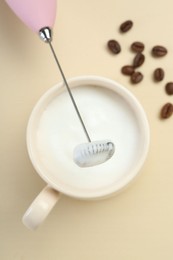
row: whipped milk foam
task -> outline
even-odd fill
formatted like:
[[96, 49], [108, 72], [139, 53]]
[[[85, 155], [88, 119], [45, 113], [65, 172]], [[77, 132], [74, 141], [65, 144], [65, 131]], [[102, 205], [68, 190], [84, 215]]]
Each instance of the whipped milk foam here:
[[74, 187], [77, 189], [83, 189], [87, 190], [98, 189], [110, 185], [126, 175], [132, 168], [138, 159], [141, 147], [141, 141], [140, 130], [137, 119], [133, 110], [129, 104], [117, 93], [108, 89], [96, 86], [84, 86], [71, 89], [89, 134], [92, 141], [109, 139], [115, 143], [115, 153], [112, 158], [103, 164], [87, 168], [81, 168], [76, 165], [73, 160], [73, 151], [76, 146], [81, 143], [87, 142], [87, 140], [75, 111], [67, 92], [65, 91], [53, 98], [49, 103], [43, 112], [38, 123], [38, 128], [35, 137], [35, 148], [39, 156], [39, 159], [45, 171], [49, 172], [50, 178], [55, 182], [64, 183], [70, 187]]

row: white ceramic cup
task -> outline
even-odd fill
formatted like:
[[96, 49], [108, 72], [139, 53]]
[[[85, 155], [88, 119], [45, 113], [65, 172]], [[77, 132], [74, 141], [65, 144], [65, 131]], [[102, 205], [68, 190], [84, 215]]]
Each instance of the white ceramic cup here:
[[81, 143], [87, 142], [85, 134], [81, 126], [65, 87], [64, 83], [60, 83], [49, 89], [39, 100], [33, 110], [30, 117], [27, 129], [27, 146], [30, 159], [37, 172], [47, 185], [34, 200], [26, 212], [23, 217], [23, 223], [29, 228], [33, 230], [37, 228], [45, 219], [62, 194], [79, 199], [97, 199], [106, 197], [119, 192], [130, 183], [139, 172], [146, 158], [148, 152], [150, 135], [149, 127], [146, 115], [141, 105], [131, 92], [121, 85], [114, 81], [106, 78], [95, 76], [83, 76], [69, 79], [68, 82], [92, 141], [109, 139], [115, 143], [115, 153], [111, 159], [104, 163], [93, 167], [81, 168], [74, 163], [73, 158], [73, 151], [76, 146]]

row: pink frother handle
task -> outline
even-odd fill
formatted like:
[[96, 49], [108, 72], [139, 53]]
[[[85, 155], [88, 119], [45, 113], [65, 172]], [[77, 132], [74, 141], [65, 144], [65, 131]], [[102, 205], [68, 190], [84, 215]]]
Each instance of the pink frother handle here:
[[56, 0], [5, 0], [10, 7], [19, 18], [30, 28], [35, 32], [39, 32], [41, 28], [47, 27], [51, 28], [53, 27], [56, 15]]

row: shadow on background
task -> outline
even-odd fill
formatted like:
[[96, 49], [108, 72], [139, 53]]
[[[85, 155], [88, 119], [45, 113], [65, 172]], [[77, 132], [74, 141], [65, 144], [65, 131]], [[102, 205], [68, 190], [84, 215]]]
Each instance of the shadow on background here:
[[12, 54], [18, 56], [19, 54], [22, 55], [25, 50], [26, 53], [27, 47], [27, 43], [29, 46], [29, 40], [30, 34], [33, 38], [33, 34], [20, 20], [12, 11], [4, 1], [0, 1], [0, 25], [1, 39], [3, 39], [0, 43], [0, 52], [6, 52], [9, 54], [7, 55]]

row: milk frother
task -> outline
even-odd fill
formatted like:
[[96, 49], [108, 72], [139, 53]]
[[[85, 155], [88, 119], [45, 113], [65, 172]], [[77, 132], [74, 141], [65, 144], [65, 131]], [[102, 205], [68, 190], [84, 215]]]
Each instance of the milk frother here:
[[114, 143], [109, 140], [91, 141], [91, 140], [78, 108], [67, 81], [54, 49], [52, 43], [52, 29], [56, 18], [57, 2], [56, 0], [6, 0], [7, 3], [17, 16], [33, 31], [39, 35], [41, 39], [49, 45], [52, 53], [60, 72], [67, 90], [72, 102], [79, 119], [88, 141], [88, 143], [79, 144], [74, 150], [73, 158], [76, 164], [81, 167], [85, 167], [94, 166], [103, 163], [112, 157], [114, 153], [115, 149]]

